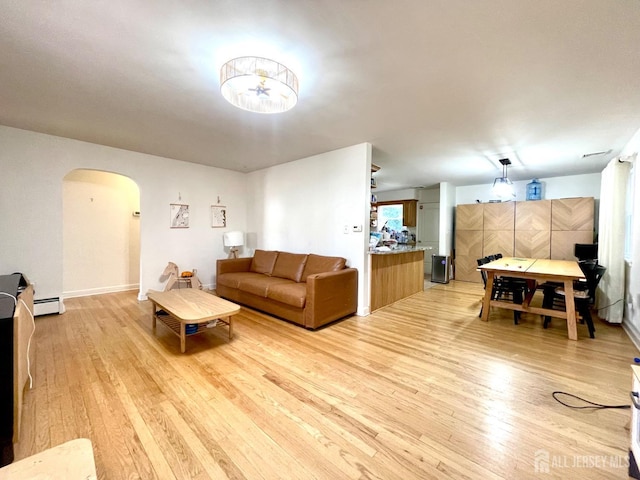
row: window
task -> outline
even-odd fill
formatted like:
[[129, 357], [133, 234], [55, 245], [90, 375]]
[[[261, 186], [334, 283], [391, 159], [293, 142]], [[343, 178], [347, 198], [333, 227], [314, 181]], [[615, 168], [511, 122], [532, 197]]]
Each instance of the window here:
[[382, 232], [382, 228], [386, 226], [387, 230], [390, 231], [400, 232], [402, 230], [403, 222], [403, 204], [394, 204], [390, 205], [378, 205], [378, 230]]

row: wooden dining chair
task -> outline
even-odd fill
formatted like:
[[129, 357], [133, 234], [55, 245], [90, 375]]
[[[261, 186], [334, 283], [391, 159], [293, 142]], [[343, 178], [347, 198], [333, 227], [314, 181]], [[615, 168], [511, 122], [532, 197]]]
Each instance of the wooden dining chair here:
[[[495, 276], [491, 296], [491, 300], [497, 300], [503, 298], [511, 298], [514, 304], [522, 304], [526, 293], [526, 282], [523, 282], [522, 279], [516, 279], [509, 277]], [[485, 256], [477, 260], [478, 267], [502, 257], [501, 254]], [[481, 269], [480, 270], [485, 290], [487, 286], [487, 272]], [[518, 324], [521, 314], [519, 311], [514, 311], [514, 324]], [[483, 307], [481, 307], [479, 317], [482, 316]]]
[[[580, 267], [585, 275], [586, 281], [574, 281], [574, 298], [576, 311], [580, 314], [582, 322], [586, 323], [589, 331], [590, 338], [595, 338], [595, 329], [591, 313], [591, 307], [595, 301], [595, 293], [598, 285], [603, 276], [606, 272], [606, 267], [590, 262], [579, 262]], [[549, 285], [544, 288], [543, 308], [549, 308], [554, 309], [558, 307], [565, 311], [565, 295], [564, 286], [557, 286]], [[543, 328], [547, 328], [551, 320], [551, 316], [544, 316]]]

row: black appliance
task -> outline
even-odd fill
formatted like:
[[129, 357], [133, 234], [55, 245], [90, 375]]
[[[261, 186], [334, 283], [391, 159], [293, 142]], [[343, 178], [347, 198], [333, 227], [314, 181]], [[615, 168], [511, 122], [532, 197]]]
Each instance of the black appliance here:
[[14, 315], [17, 297], [27, 283], [21, 274], [13, 274], [11, 275], [0, 275], [0, 314], [0, 379], [0, 428], [0, 467], [12, 463], [14, 458], [13, 443], [13, 429], [14, 395], [13, 391], [14, 375]]

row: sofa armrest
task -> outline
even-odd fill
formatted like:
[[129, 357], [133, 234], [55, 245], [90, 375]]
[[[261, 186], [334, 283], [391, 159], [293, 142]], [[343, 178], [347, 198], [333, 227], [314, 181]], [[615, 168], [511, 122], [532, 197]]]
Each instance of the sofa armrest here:
[[246, 258], [218, 259], [216, 263], [216, 275], [218, 276], [225, 273], [240, 272], [246, 272], [250, 271], [250, 269], [252, 258], [250, 257]]
[[356, 312], [357, 308], [358, 284], [358, 271], [354, 268], [347, 268], [342, 270], [311, 275], [307, 277], [307, 295], [305, 309], [305, 327], [314, 329], [332, 321]]

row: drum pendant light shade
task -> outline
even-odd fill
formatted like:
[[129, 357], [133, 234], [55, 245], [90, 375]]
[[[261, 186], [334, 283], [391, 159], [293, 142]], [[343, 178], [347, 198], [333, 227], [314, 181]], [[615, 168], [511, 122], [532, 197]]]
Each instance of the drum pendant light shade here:
[[239, 57], [226, 62], [222, 67], [220, 73], [221, 92], [224, 98], [232, 104], [244, 110], [260, 113], [282, 113], [292, 108], [296, 105], [298, 97], [298, 80], [295, 74], [285, 66], [275, 61], [260, 57]]

